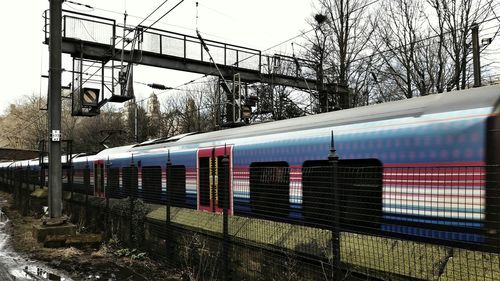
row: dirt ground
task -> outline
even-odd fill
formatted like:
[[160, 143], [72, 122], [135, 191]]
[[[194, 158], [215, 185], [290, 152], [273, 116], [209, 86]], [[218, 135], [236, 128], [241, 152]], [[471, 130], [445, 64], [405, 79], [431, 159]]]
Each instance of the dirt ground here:
[[[0, 192], [0, 198], [9, 202], [2, 209], [12, 222], [12, 236], [13, 246], [15, 250], [30, 259], [42, 261], [52, 268], [64, 271], [75, 280], [136, 280], [140, 281], [145, 280], [180, 280], [179, 275], [166, 270], [165, 265], [151, 259], [144, 253], [120, 247], [119, 243], [102, 244], [99, 249], [55, 248], [44, 248], [42, 244], [37, 242], [32, 235], [32, 225], [40, 223], [40, 219], [32, 216], [23, 217], [12, 205], [13, 199], [11, 194]], [[123, 253], [137, 253], [128, 255]]]

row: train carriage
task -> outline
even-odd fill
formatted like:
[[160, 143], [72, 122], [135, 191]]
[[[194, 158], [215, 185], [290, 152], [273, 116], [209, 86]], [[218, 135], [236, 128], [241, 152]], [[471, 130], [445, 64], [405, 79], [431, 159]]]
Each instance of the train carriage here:
[[228, 157], [231, 171], [230, 185], [230, 210], [232, 214], [304, 224], [317, 227], [329, 227], [332, 219], [331, 209], [335, 208], [332, 186], [331, 167], [328, 157], [334, 137], [334, 147], [339, 158], [337, 179], [342, 229], [364, 233], [381, 233], [410, 238], [492, 245], [498, 237], [500, 214], [498, 199], [500, 195], [500, 150], [500, 86], [491, 86], [375, 105], [207, 133], [194, 133], [117, 148], [104, 150], [95, 155], [74, 158], [74, 186], [91, 186], [90, 192], [97, 196], [127, 197], [133, 193], [151, 203], [165, 204], [167, 160], [171, 162], [172, 206], [220, 213], [222, 195], [217, 182], [220, 177], [222, 156]]

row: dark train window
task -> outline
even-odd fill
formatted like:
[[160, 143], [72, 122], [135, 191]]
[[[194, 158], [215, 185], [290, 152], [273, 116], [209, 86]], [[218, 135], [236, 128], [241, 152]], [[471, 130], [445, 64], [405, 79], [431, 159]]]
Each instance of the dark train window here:
[[173, 165], [171, 168], [171, 197], [172, 195], [171, 202], [171, 206], [180, 207], [186, 207], [186, 170], [185, 166], [181, 165]]
[[[361, 232], [370, 232], [370, 230], [379, 229], [380, 220], [382, 212], [382, 167], [380, 161], [373, 159], [358, 159], [356, 160], [339, 160], [338, 165], [338, 170], [337, 185], [339, 189], [340, 221], [342, 229]], [[334, 206], [334, 193], [332, 187], [332, 169], [328, 160], [320, 160], [316, 161], [305, 161], [303, 165], [302, 176], [303, 197], [302, 198], [303, 214], [305, 222], [322, 228], [329, 227], [333, 224]]]
[[302, 176], [302, 210], [305, 222], [320, 226], [321, 227], [329, 227], [331, 226], [333, 194], [331, 191], [331, 168], [327, 160], [319, 160], [315, 161], [306, 161], [303, 163]]
[[279, 162], [264, 162], [252, 163], [250, 166], [250, 204], [253, 214], [270, 219], [284, 219], [288, 218], [289, 210], [290, 206], [289, 201], [290, 172], [288, 163], [283, 161]]
[[136, 166], [132, 166], [130, 167], [123, 167], [122, 170], [122, 181], [124, 193], [125, 198], [126, 197], [131, 196], [135, 196], [137, 195], [138, 181], [138, 170]]
[[206, 206], [210, 205], [210, 166], [209, 168], [210, 162], [210, 158], [208, 157], [200, 157], [199, 160], [199, 190], [200, 194], [199, 195], [200, 205], [202, 206]]
[[376, 159], [358, 159], [354, 160], [339, 160], [338, 182], [340, 189], [341, 219], [341, 228], [348, 229], [362, 233], [380, 229], [380, 225], [382, 213], [382, 165], [380, 161]]
[[107, 196], [111, 198], [118, 198], [119, 196], [119, 180], [120, 172], [119, 168], [110, 168], [108, 169], [107, 188]]
[[154, 203], [159, 204], [160, 202], [162, 186], [162, 168], [159, 166], [143, 166], [142, 169], [142, 195], [145, 202]]

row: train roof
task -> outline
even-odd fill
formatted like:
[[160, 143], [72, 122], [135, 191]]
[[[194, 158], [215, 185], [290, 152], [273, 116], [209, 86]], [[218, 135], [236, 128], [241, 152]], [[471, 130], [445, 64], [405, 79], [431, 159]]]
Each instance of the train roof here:
[[405, 117], [416, 117], [428, 114], [489, 107], [495, 108], [499, 106], [500, 100], [500, 85], [496, 86], [489, 86], [426, 96], [343, 110], [266, 123], [256, 124], [248, 126], [199, 134], [187, 134], [177, 138], [173, 137], [174, 141], [145, 144], [140, 144], [133, 146], [126, 146], [102, 151], [100, 154], [110, 154], [114, 152], [136, 152], [173, 146], [181, 144], [188, 144], [238, 138], [243, 136], [248, 137], [286, 132], [290, 132], [316, 128], [327, 127]]
[[[127, 152], [131, 150], [135, 145], [128, 145], [124, 146], [116, 147], [105, 149], [97, 153], [96, 155], [106, 155], [118, 153]], [[91, 156], [93, 155], [89, 155], [87, 156]]]

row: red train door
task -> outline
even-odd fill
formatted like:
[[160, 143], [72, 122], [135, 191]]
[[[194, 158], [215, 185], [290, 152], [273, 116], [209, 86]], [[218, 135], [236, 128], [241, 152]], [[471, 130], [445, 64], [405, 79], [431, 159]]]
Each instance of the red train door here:
[[[222, 160], [225, 154], [229, 159], [229, 167], [231, 170], [232, 162], [231, 154], [232, 150], [231, 146], [223, 147], [202, 148], [198, 150], [198, 209], [211, 212], [222, 212], [223, 208], [221, 197], [219, 183], [219, 178], [222, 172], [221, 165]], [[229, 181], [229, 212], [231, 212], [232, 202], [231, 178]]]
[[104, 187], [104, 161], [102, 160], [98, 160], [94, 162], [94, 192], [95, 196], [99, 197], [103, 197], [105, 196]]

